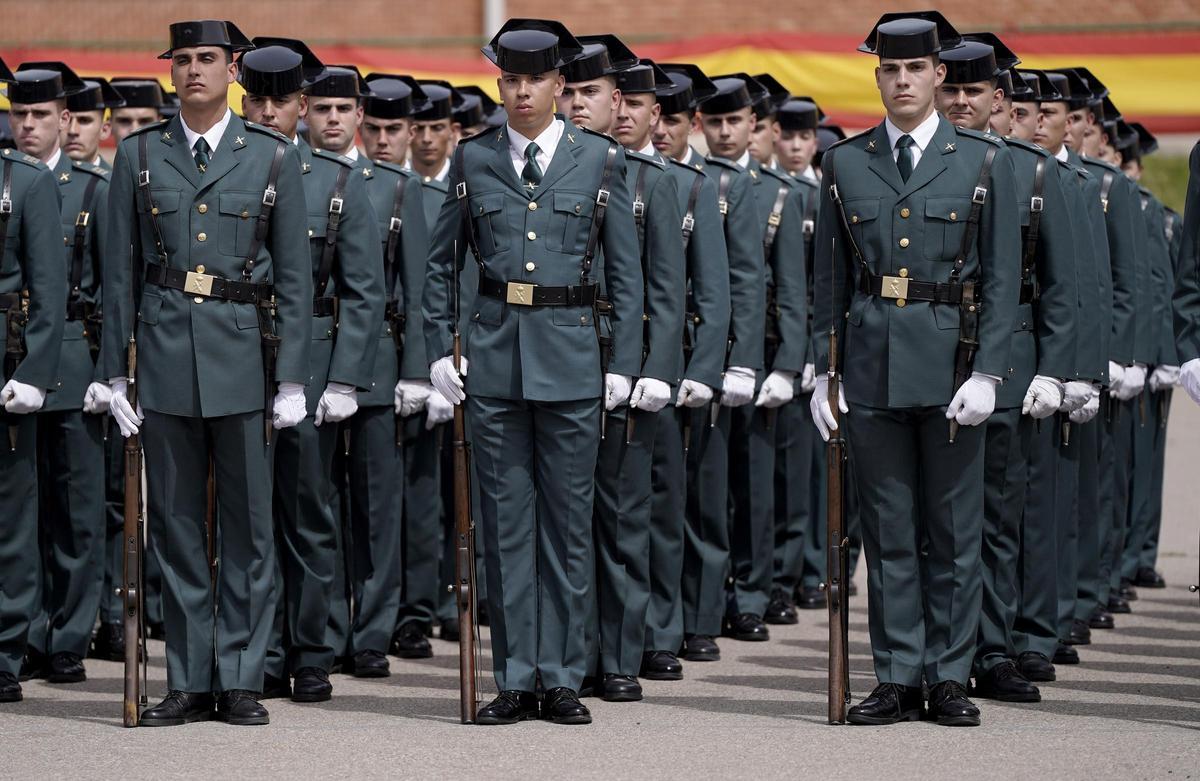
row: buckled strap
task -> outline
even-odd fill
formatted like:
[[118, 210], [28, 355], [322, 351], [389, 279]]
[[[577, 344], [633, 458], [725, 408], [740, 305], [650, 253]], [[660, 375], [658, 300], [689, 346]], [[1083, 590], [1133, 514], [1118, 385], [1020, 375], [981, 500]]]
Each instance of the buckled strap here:
[[780, 184], [770, 213], [765, 227], [763, 245], [765, 257], [769, 259], [778, 230], [782, 220], [783, 210], [789, 190], [786, 185]]
[[681, 226], [684, 253], [686, 253], [690, 244], [695, 225], [695, 207], [706, 176], [700, 172], [694, 172], [695, 174], [688, 196], [686, 207]]
[[267, 185], [264, 190], [261, 202], [260, 212], [256, 220], [254, 232], [244, 264], [243, 273], [243, 280], [248, 283], [251, 277], [256, 259], [259, 251], [268, 234], [271, 213], [275, 204], [277, 192], [276, 187], [286, 148], [286, 142], [278, 142], [274, 154], [269, 172]]
[[6, 158], [3, 161], [3, 169], [0, 175], [0, 221], [0, 264], [4, 261], [6, 249], [7, 231], [7, 226], [13, 210], [11, 195], [12, 161]]
[[991, 170], [998, 148], [989, 143], [980, 171], [978, 182], [974, 189], [971, 206], [959, 250], [954, 261], [954, 267], [951, 273], [951, 281], [957, 282], [965, 266], [966, 261], [974, 244], [980, 221], [983, 207], [986, 201], [990, 184]]
[[335, 315], [337, 306], [337, 298], [332, 296], [318, 297], [313, 299], [313, 317], [331, 317]]
[[870, 295], [891, 299], [956, 305], [962, 303], [964, 294], [965, 285], [957, 282], [938, 283], [915, 280], [906, 277], [882, 276], [871, 273], [860, 274], [860, 291]]
[[221, 277], [185, 271], [151, 263], [146, 266], [146, 283], [159, 287], [181, 291], [187, 294], [232, 301], [240, 303], [256, 303], [269, 301], [273, 293], [273, 285], [238, 282]]
[[[74, 300], [80, 295], [81, 289], [83, 269], [87, 246], [88, 228], [90, 224], [91, 212], [91, 206], [95, 191], [100, 179], [93, 176], [89, 178], [82, 197], [81, 206], [76, 218], [74, 231], [69, 282], [70, 286], [69, 293], [70, 300]], [[93, 281], [96, 285], [100, 282], [98, 274]]]
[[402, 217], [402, 209], [405, 193], [405, 188], [408, 177], [400, 174], [397, 179], [393, 195], [392, 212], [386, 239], [385, 254], [385, 286], [388, 299], [395, 299], [396, 278], [397, 274], [396, 251], [399, 244], [403, 222]]
[[596, 301], [597, 285], [593, 284], [578, 286], [542, 286], [521, 282], [503, 282], [481, 275], [478, 290], [479, 294], [490, 298], [502, 300], [514, 305], [535, 306], [590, 306]]
[[158, 209], [153, 200], [151, 188], [151, 179], [148, 161], [148, 133], [140, 133], [138, 137], [139, 169], [137, 186], [139, 206], [139, 212], [142, 216], [143, 222], [149, 225], [151, 234], [156, 246], [156, 254], [162, 264], [166, 264], [167, 258], [163, 236], [158, 218]]
[[718, 208], [723, 223], [728, 211], [728, 195], [732, 182], [732, 172], [726, 169], [722, 169], [720, 174], [718, 186]]
[[[1036, 261], [1036, 249], [1039, 241], [1040, 225], [1044, 204], [1043, 198], [1046, 166], [1046, 158], [1038, 157], [1036, 164], [1030, 203], [1030, 215], [1029, 224], [1025, 231], [1022, 253], [1022, 271], [1021, 304], [1033, 301], [1037, 296]], [[1028, 301], [1024, 300], [1028, 294]]]
[[322, 250], [314, 292], [317, 297], [325, 296], [332, 271], [344, 202], [343, 199], [350, 169], [346, 166], [340, 166], [336, 180], [331, 192], [328, 210], [326, 233]]
[[1101, 181], [1100, 197], [1104, 213], [1108, 213], [1109, 198], [1110, 192], [1115, 180], [1115, 174], [1111, 171], [1105, 171]]
[[608, 147], [600, 184], [598, 189], [586, 246], [582, 262], [581, 275], [581, 284], [587, 285], [599, 240], [600, 232], [603, 226], [606, 211], [610, 196], [609, 186], [618, 148], [617, 143], [611, 142]]

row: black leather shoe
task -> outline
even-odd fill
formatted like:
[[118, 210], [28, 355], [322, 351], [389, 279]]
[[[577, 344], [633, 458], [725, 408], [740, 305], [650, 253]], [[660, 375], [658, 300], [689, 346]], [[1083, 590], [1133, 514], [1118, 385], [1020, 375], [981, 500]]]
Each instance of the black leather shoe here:
[[575, 725], [590, 724], [592, 720], [589, 709], [581, 703], [575, 691], [565, 687], [556, 687], [546, 691], [542, 705], [542, 718], [556, 724]]
[[613, 702], [625, 702], [638, 701], [643, 698], [643, 689], [635, 676], [610, 674], [604, 674], [600, 688], [601, 697], [606, 701]]
[[799, 623], [795, 604], [789, 595], [782, 589], [775, 589], [772, 593], [771, 598], [763, 617], [767, 624], [786, 625]]
[[1087, 624], [1090, 629], [1099, 629], [1110, 630], [1114, 628], [1115, 624], [1112, 614], [1102, 607], [1096, 606], [1088, 620]]
[[158, 621], [147, 621], [146, 629], [149, 639], [162, 640], [166, 640], [165, 627], [164, 622]]
[[826, 607], [826, 599], [824, 593], [818, 588], [814, 586], [802, 586], [796, 599], [796, 606], [801, 609], [821, 609]]
[[1005, 660], [989, 670], [975, 677], [975, 682], [971, 692], [975, 696], [1007, 702], [1033, 703], [1041, 700], [1039, 689], [1022, 675], [1016, 664], [1010, 660]]
[[704, 635], [689, 635], [685, 637], [681, 658], [691, 662], [708, 662], [720, 660], [720, 649], [712, 636]]
[[1132, 584], [1141, 588], [1161, 589], [1166, 587], [1166, 583], [1161, 574], [1151, 567], [1142, 567], [1138, 569]]
[[119, 623], [110, 622], [101, 624], [96, 633], [89, 651], [89, 657], [113, 661], [123, 661], [125, 648], [123, 626]]
[[262, 693], [260, 699], [275, 699], [290, 698], [292, 694], [290, 682], [287, 677], [279, 678], [269, 674], [265, 674]]
[[1052, 661], [1054, 664], [1075, 665], [1080, 663], [1080, 658], [1078, 652], [1069, 644], [1060, 641], [1056, 647]]
[[332, 686], [329, 680], [329, 675], [324, 669], [309, 666], [301, 668], [295, 673], [292, 686], [292, 701], [307, 703], [327, 701], [331, 699]]
[[650, 680], [670, 681], [683, 679], [683, 667], [675, 653], [668, 651], [646, 651], [643, 655], [642, 664], [640, 672], [641, 676]]
[[460, 638], [460, 625], [458, 620], [454, 619], [441, 622], [440, 627], [440, 638], [445, 641], [452, 642], [458, 642]]
[[51, 655], [46, 675], [47, 683], [77, 683], [85, 681], [87, 676], [81, 657], [76, 654], [68, 652], [59, 652]]
[[1023, 676], [1029, 681], [1048, 682], [1056, 680], [1056, 672], [1054, 666], [1047, 657], [1039, 652], [1026, 651], [1018, 655], [1017, 666]]
[[19, 680], [23, 682], [33, 679], [44, 678], [48, 667], [48, 659], [46, 655], [40, 651], [30, 647], [26, 651], [19, 673]]
[[930, 690], [928, 717], [943, 726], [980, 726], [980, 710], [968, 699], [966, 688], [958, 681], [945, 681], [934, 685]]
[[769, 640], [769, 630], [760, 616], [748, 613], [742, 613], [731, 616], [727, 616], [724, 623], [723, 635], [741, 641], [749, 641], [753, 642]]
[[515, 690], [507, 690], [501, 692], [494, 700], [479, 710], [476, 715], [476, 723], [480, 725], [501, 725], [514, 724], [520, 721], [539, 718], [539, 708], [537, 698], [533, 693]]
[[921, 687], [910, 687], [893, 683], [881, 683], [860, 703], [851, 707], [847, 715], [847, 721], [852, 724], [861, 725], [889, 725], [904, 721], [919, 721], [924, 711]]
[[22, 689], [17, 679], [7, 672], [0, 672], [0, 703], [19, 702], [23, 699]]
[[139, 726], [151, 727], [174, 726], [213, 719], [214, 714], [214, 698], [210, 692], [194, 693], [172, 690], [159, 704], [143, 712], [139, 720]]
[[356, 653], [353, 658], [352, 673], [354, 677], [363, 678], [381, 678], [390, 676], [390, 666], [385, 654], [379, 651], [365, 650]]
[[433, 656], [432, 647], [425, 635], [424, 630], [417, 622], [411, 621], [402, 625], [393, 636], [390, 650], [392, 654], [401, 658], [410, 659], [429, 658]]
[[1107, 612], [1110, 614], [1128, 614], [1132, 613], [1131, 605], [1127, 599], [1114, 592], [1110, 597], [1107, 604]]
[[1072, 620], [1072, 625], [1067, 637], [1063, 641], [1069, 645], [1087, 645], [1091, 643], [1091, 631], [1087, 623], [1077, 618]]
[[1138, 595], [1133, 583], [1129, 580], [1122, 579], [1116, 594], [1128, 602], [1137, 601]]
[[269, 715], [267, 710], [259, 701], [259, 693], [245, 690], [230, 690], [219, 694], [215, 718], [228, 724], [238, 726], [265, 725], [269, 724]]

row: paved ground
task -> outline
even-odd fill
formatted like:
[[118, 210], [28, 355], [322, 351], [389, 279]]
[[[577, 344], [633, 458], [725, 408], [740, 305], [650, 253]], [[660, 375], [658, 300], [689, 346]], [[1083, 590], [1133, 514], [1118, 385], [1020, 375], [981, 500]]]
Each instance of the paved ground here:
[[[825, 724], [825, 623], [822, 611], [805, 612], [798, 627], [772, 628], [773, 640], [762, 645], [724, 641], [722, 663], [688, 665], [684, 682], [647, 683], [644, 703], [618, 705], [589, 700], [596, 722], [588, 728], [532, 723], [489, 729], [458, 725], [455, 647], [435, 640], [435, 659], [415, 662], [392, 661], [393, 677], [372, 684], [336, 675], [334, 700], [317, 706], [271, 701], [271, 727], [235, 728], [213, 722], [180, 728], [125, 730], [120, 727], [121, 672], [117, 664], [89, 661], [89, 681], [75, 687], [28, 683], [25, 702], [0, 709], [0, 778], [239, 775], [262, 777], [397, 777], [562, 776], [570, 778], [953, 778], [1191, 778], [1200, 776], [1200, 600], [1186, 590], [1198, 578], [1197, 530], [1200, 525], [1200, 486], [1195, 466], [1200, 455], [1200, 411], [1179, 392], [1173, 412], [1161, 564], [1169, 589], [1143, 592], [1132, 616], [1118, 616], [1116, 631], [1094, 633], [1095, 643], [1081, 650], [1084, 665], [1059, 668], [1059, 681], [1043, 686], [1043, 703], [1030, 706], [983, 703], [983, 727], [963, 730], [916, 723], [884, 728], [832, 727]], [[864, 598], [855, 598], [851, 626], [852, 684], [857, 696], [872, 686]], [[152, 642], [151, 695], [163, 692], [162, 645]]]

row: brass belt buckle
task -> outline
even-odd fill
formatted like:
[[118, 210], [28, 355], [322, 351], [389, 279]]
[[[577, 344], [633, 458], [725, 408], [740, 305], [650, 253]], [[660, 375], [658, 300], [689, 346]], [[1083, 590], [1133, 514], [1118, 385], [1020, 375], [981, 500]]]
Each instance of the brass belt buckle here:
[[529, 306], [533, 306], [533, 291], [537, 286], [529, 283], [513, 282], [506, 283], [506, 302], [514, 305]]
[[893, 299], [908, 299], [908, 291], [909, 279], [905, 277], [891, 276], [883, 276], [880, 296], [884, 298]]
[[185, 292], [189, 294], [211, 297], [212, 292], [213, 276], [190, 271], [186, 273]]

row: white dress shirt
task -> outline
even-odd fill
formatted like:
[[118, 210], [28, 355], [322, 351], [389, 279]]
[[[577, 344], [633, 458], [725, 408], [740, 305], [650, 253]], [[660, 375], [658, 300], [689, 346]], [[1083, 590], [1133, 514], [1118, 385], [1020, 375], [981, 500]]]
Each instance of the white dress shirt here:
[[359, 151], [356, 146], [352, 145], [350, 149], [343, 157], [344, 157], [352, 162], [357, 161], [360, 155]]
[[819, 183], [819, 179], [816, 175], [813, 167], [811, 164], [806, 167], [806, 169], [799, 174], [799, 175], [807, 178], [812, 181]]
[[737, 165], [744, 170], [748, 169], [750, 163], [751, 157], [748, 149], [739, 159], [735, 161]]
[[658, 159], [658, 154], [652, 142], [648, 141], [644, 148], [637, 150], [638, 153], [654, 159]]
[[210, 156], [215, 153], [232, 117], [232, 113], [228, 108], [222, 119], [205, 132], [201, 134], [189, 128], [181, 112], [179, 117], [189, 149], [193, 157], [195, 156], [195, 143], [202, 135], [210, 149]]
[[1058, 160], [1062, 162], [1068, 162], [1068, 150], [1064, 143], [1057, 152], [1053, 156]]
[[541, 132], [536, 138], [531, 140], [513, 129], [511, 125], [505, 125], [508, 134], [511, 160], [518, 178], [522, 175], [526, 164], [525, 151], [531, 141], [538, 144], [539, 151], [535, 157], [544, 175], [548, 171], [552, 158], [565, 130], [564, 122], [556, 117], [546, 129]]
[[[914, 143], [910, 148], [913, 169], [915, 170], [920, 161], [924, 150], [928, 146], [936, 132], [940, 121], [940, 115], [935, 111], [917, 127], [907, 134], [913, 139]], [[906, 133], [891, 122], [890, 118], [885, 118], [885, 127], [894, 160], [898, 160], [899, 151], [897, 145], [898, 139]]]
[[62, 156], [62, 152], [61, 147], [57, 147], [53, 155], [44, 163], [52, 171], [54, 170]]
[[451, 160], [448, 156], [441, 169], [433, 178], [435, 180], [441, 182], [447, 179], [451, 166]]
[[684, 158], [681, 162], [686, 165], [693, 166], [700, 161], [700, 156], [689, 144]]

